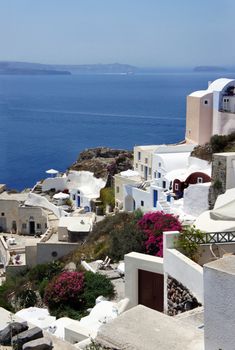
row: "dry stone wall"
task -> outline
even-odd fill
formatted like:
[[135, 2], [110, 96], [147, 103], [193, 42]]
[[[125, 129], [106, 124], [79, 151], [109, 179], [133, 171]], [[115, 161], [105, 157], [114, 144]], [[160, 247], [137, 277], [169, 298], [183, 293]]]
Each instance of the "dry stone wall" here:
[[181, 313], [195, 308], [202, 305], [197, 301], [197, 300], [190, 292], [188, 289], [176, 280], [170, 276], [168, 276], [167, 285], [168, 310], [168, 315], [170, 316], [174, 316]]

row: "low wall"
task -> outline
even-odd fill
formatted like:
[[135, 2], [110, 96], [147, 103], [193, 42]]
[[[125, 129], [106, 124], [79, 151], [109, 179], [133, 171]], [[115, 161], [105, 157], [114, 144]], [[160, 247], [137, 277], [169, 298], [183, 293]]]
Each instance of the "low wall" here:
[[148, 255], [134, 252], [125, 255], [125, 298], [128, 298], [130, 301], [128, 307], [131, 308], [138, 305], [138, 271], [139, 269], [147, 271], [156, 273], [163, 274], [163, 259], [158, 257]]
[[8, 278], [10, 276], [15, 276], [24, 271], [28, 268], [27, 267], [26, 265], [9, 265], [5, 267], [6, 274], [6, 278]]
[[47, 263], [62, 257], [70, 253], [76, 249], [80, 246], [80, 244], [74, 243], [47, 243], [49, 242], [41, 243], [41, 242], [37, 244], [37, 258], [36, 260], [37, 264], [46, 263]]
[[29, 193], [27, 200], [25, 203], [26, 205], [40, 207], [47, 209], [51, 211], [59, 218], [63, 216], [67, 216], [69, 214], [67, 213], [56, 206], [52, 203], [47, 200], [46, 198], [39, 195], [33, 193]]
[[[165, 277], [171, 276], [187, 288], [197, 299], [201, 303], [203, 303], [203, 268], [199, 265], [191, 260], [174, 248], [174, 244], [175, 240], [179, 234], [178, 232], [164, 232], [163, 244], [164, 250], [164, 272], [166, 275]], [[167, 293], [167, 287], [165, 283], [165, 293]], [[165, 303], [165, 309], [167, 309], [167, 305]], [[164, 298], [165, 301], [168, 298]]]
[[31, 268], [37, 265], [37, 245], [32, 245], [34, 246], [26, 246], [25, 248], [26, 264], [29, 268]]
[[235, 253], [235, 242], [231, 242], [233, 243], [224, 243], [208, 244], [204, 244], [200, 245], [199, 250], [199, 259], [198, 264], [203, 265], [212, 261], [216, 260], [216, 257], [221, 258], [227, 253], [227, 254], [231, 253], [231, 254]]
[[43, 192], [48, 191], [54, 188], [57, 191], [62, 191], [66, 188], [67, 184], [67, 178], [57, 177], [50, 177], [52, 178], [47, 178], [43, 181], [42, 186], [42, 190]]
[[5, 266], [6, 266], [10, 258], [10, 255], [8, 251], [8, 247], [3, 237], [1, 237], [0, 240], [0, 260], [4, 265]]

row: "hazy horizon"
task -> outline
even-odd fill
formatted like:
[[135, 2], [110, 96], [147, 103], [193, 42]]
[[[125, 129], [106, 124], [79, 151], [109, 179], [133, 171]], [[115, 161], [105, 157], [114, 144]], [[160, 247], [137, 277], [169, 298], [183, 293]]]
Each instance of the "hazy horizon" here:
[[221, 7], [221, 1], [206, 2], [202, 0], [195, 2], [180, 0], [171, 4], [156, 0], [149, 0], [145, 2], [141, 0], [121, 0], [117, 1], [93, 0], [42, 0], [35, 2], [28, 0], [0, 0], [0, 30], [1, 48], [0, 61], [32, 62], [46, 64], [67, 64], [71, 65], [90, 64], [105, 64], [117, 62], [144, 68], [191, 68], [197, 66], [234, 66], [235, 49], [231, 44], [228, 48], [229, 34], [233, 32], [233, 27], [235, 8], [235, 2], [231, 0], [224, 0]]

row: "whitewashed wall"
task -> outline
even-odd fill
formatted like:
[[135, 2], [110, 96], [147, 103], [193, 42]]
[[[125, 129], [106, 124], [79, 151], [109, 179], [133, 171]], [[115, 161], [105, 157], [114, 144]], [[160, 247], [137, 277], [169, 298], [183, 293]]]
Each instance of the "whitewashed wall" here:
[[138, 305], [138, 271], [139, 269], [157, 273], [163, 274], [163, 258], [148, 255], [134, 252], [125, 255], [125, 298], [128, 298], [130, 300], [129, 307], [130, 308]]
[[57, 191], [62, 191], [67, 188], [67, 179], [63, 177], [56, 177], [54, 178], [47, 178], [43, 181], [42, 186], [42, 191], [44, 192], [54, 188], [56, 192]]
[[165, 274], [169, 275], [174, 278], [188, 288], [192, 294], [196, 297], [199, 302], [203, 303], [203, 292], [203, 268], [181, 253], [175, 249], [175, 241], [180, 233], [176, 232], [164, 232], [163, 240], [164, 254], [164, 270]]
[[39, 195], [33, 193], [29, 193], [28, 197], [25, 203], [25, 205], [40, 207], [47, 209], [51, 211], [59, 218], [62, 216], [66, 216], [69, 214], [67, 213], [56, 206], [52, 203], [47, 200], [46, 198]]
[[220, 259], [205, 265], [204, 268], [205, 303], [204, 307], [205, 339], [205, 350], [214, 350], [216, 349], [231, 350], [235, 348], [234, 343], [235, 309], [234, 297], [235, 283], [234, 273], [235, 259], [233, 255], [222, 259]]

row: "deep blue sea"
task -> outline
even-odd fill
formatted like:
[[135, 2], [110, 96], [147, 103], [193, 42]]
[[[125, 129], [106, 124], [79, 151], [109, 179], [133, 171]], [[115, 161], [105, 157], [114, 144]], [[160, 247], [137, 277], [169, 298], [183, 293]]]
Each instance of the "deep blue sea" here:
[[[119, 75], [86, 75], [56, 76], [0, 76], [0, 183], [6, 183], [9, 188], [21, 189], [33, 186], [37, 180], [45, 177], [45, 170], [53, 168], [63, 171], [77, 159], [79, 152], [86, 148], [99, 146], [132, 149], [134, 145], [169, 143], [180, 141], [184, 138], [185, 128], [186, 96], [193, 91], [207, 88], [207, 82], [221, 76], [214, 73], [156, 73], [154, 74]], [[223, 74], [223, 76], [234, 78], [235, 74]]]

